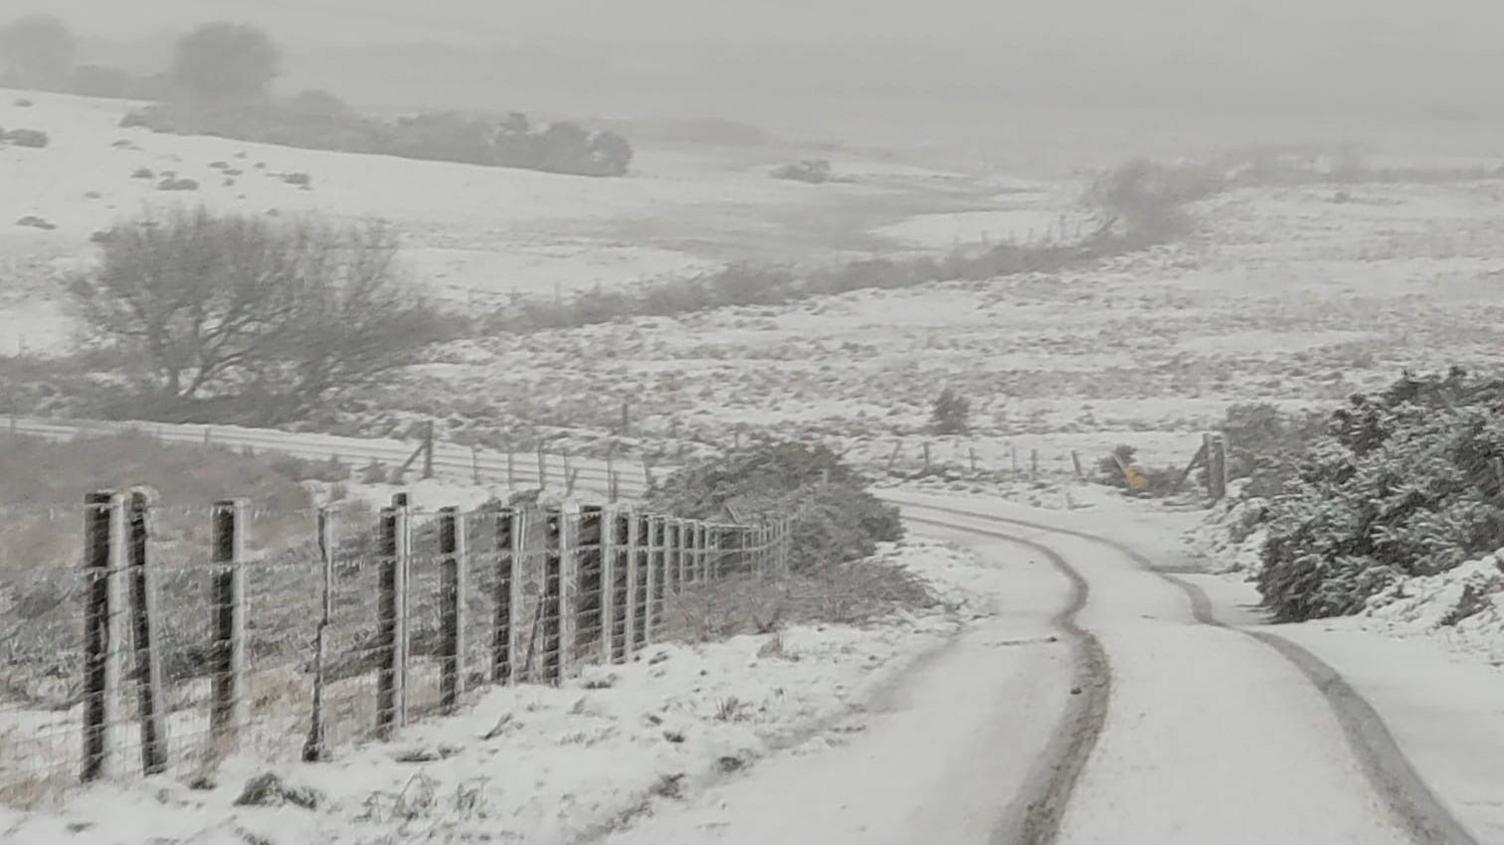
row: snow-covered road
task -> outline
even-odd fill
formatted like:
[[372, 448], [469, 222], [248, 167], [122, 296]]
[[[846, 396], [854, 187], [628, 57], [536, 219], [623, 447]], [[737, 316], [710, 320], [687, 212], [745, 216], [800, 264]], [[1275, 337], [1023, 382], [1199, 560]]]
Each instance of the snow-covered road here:
[[[1041, 524], [956, 509], [950, 501], [914, 496], [900, 500], [915, 530], [965, 542], [1003, 574], [994, 599], [1004, 612], [906, 679], [847, 741], [832, 750], [784, 755], [679, 807], [663, 806], [611, 842], [1008, 843], [1155, 843], [1314, 843], [1476, 843], [1413, 769], [1373, 710], [1329, 666], [1274, 634], [1222, 625], [1201, 590], [1153, 568], [1132, 550], [1089, 536], [1090, 524]], [[1079, 664], [1087, 652], [1069, 645], [1072, 621], [1104, 651], [1107, 671], [1096, 679]], [[1078, 705], [1096, 691], [1107, 700], [1100, 713]], [[1045, 562], [1051, 551], [1084, 591]]]
[[[994, 615], [878, 696], [834, 748], [818, 742], [761, 763], [752, 774], [699, 794], [683, 807], [658, 804], [654, 815], [607, 840], [613, 843], [842, 843], [987, 842], [1025, 808], [1015, 806], [1064, 717], [1073, 675], [1071, 648], [1055, 631], [1057, 611], [1069, 601], [1070, 583], [1040, 556], [1015, 543], [989, 539], [977, 549], [999, 567], [1009, 588], [992, 594]], [[964, 541], [965, 533], [940, 531], [937, 535]]]

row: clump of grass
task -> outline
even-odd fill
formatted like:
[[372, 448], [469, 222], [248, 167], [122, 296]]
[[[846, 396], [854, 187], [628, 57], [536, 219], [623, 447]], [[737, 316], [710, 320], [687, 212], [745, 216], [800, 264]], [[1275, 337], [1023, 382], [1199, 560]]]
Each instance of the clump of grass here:
[[772, 634], [789, 625], [830, 624], [859, 625], [872, 623], [899, 611], [937, 607], [940, 603], [923, 580], [902, 566], [870, 560], [808, 568], [787, 576], [773, 577], [746, 575], [706, 583], [690, 584], [666, 601], [663, 628], [665, 638], [699, 642], [719, 640], [742, 634]]

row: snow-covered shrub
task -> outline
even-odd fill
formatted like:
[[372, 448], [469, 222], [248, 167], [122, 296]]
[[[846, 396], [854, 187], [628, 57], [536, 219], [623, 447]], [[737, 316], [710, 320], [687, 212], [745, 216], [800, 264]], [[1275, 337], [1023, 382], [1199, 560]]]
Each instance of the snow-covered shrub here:
[[745, 519], [791, 517], [790, 567], [797, 570], [824, 565], [834, 565], [871, 556], [879, 542], [900, 540], [903, 532], [897, 509], [881, 502], [868, 491], [869, 482], [826, 447], [791, 443], [759, 444], [729, 455], [695, 462], [669, 476], [649, 498], [649, 508], [688, 517], [712, 519], [739, 518]]
[[1098, 177], [1087, 189], [1085, 200], [1121, 229], [1124, 237], [1137, 242], [1159, 242], [1181, 236], [1191, 228], [1192, 220], [1183, 207], [1188, 203], [1217, 194], [1226, 187], [1226, 176], [1213, 165], [1193, 163], [1165, 164], [1139, 158]]
[[1243, 495], [1254, 497], [1266, 497], [1276, 494], [1293, 475], [1299, 458], [1325, 431], [1326, 416], [1318, 413], [1292, 414], [1283, 412], [1271, 404], [1238, 404], [1229, 407], [1219, 428], [1226, 438], [1228, 446], [1227, 467], [1229, 479], [1249, 479]]
[[190, 191], [197, 190], [199, 186], [198, 182], [190, 178], [182, 177], [168, 177], [160, 181], [157, 186], [157, 190], [162, 191]]
[[787, 164], [774, 169], [771, 173], [772, 178], [786, 180], [798, 181], [814, 184], [820, 184], [831, 181], [834, 177], [832, 165], [828, 160], [816, 159]]
[[1350, 406], [1332, 415], [1329, 436], [1319, 440], [1298, 466], [1296, 476], [1269, 504], [1259, 590], [1277, 619], [1289, 621], [1358, 612], [1369, 598], [1404, 577], [1439, 574], [1504, 543], [1504, 380], [1475, 378], [1455, 369], [1444, 377], [1404, 378], [1383, 393], [1353, 396]]
[[15, 146], [34, 148], [43, 148], [47, 146], [50, 140], [47, 133], [39, 130], [23, 129], [14, 129], [4, 133], [0, 140]]
[[931, 430], [938, 435], [955, 435], [966, 434], [969, 430], [970, 401], [950, 387], [945, 387], [932, 405], [931, 420]]

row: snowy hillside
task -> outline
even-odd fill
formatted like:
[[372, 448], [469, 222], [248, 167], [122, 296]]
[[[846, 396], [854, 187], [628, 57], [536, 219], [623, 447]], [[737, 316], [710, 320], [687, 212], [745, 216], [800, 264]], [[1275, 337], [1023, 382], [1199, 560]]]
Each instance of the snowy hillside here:
[[[838, 165], [854, 182], [814, 187], [771, 179], [757, 156], [643, 150], [628, 178], [583, 178], [521, 170], [288, 148], [213, 137], [162, 135], [118, 125], [132, 103], [0, 89], [0, 129], [39, 129], [51, 139], [44, 149], [0, 144], [0, 249], [19, 284], [93, 253], [88, 238], [120, 219], [153, 208], [192, 205], [250, 214], [318, 214], [343, 219], [378, 219], [393, 223], [404, 238], [406, 263], [415, 276], [445, 298], [464, 302], [521, 292], [550, 294], [696, 271], [750, 254], [817, 259], [886, 242], [868, 231], [923, 211], [986, 207], [993, 185], [974, 185], [953, 174], [851, 159]], [[191, 190], [163, 190], [168, 180], [192, 180]]]

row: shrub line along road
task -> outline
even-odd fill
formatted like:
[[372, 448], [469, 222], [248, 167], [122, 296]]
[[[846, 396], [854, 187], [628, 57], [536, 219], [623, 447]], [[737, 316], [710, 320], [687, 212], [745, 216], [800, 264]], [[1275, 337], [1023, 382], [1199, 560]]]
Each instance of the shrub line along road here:
[[[1000, 613], [909, 674], [864, 734], [845, 748], [765, 763], [726, 789], [715, 808], [692, 807], [648, 820], [621, 837], [691, 836], [693, 841], [760, 841], [769, 833], [790, 841], [907, 842], [922, 834], [930, 841], [1022, 844], [1363, 843], [1479, 845], [1419, 776], [1375, 710], [1333, 669], [1305, 648], [1272, 632], [1228, 626], [1217, 619], [1207, 595], [1122, 543], [1085, 531], [886, 494], [910, 522], [975, 547], [983, 559], [1007, 573], [1009, 587], [993, 598]], [[322, 458], [399, 463], [413, 451], [410, 443], [213, 426], [210, 442]], [[205, 426], [15, 419], [16, 432], [57, 439], [138, 429], [168, 441], [203, 443]], [[506, 455], [440, 444], [435, 451], [436, 469], [495, 480], [505, 478]], [[827, 814], [751, 812], [782, 786], [796, 783], [802, 804], [823, 793]], [[608, 477], [604, 461], [574, 460], [581, 490], [604, 491]], [[904, 774], [902, 800], [873, 787], [876, 766]], [[534, 456], [516, 455], [513, 470], [523, 484], [539, 481]], [[620, 473], [622, 493], [633, 496], [646, 486], [631, 472]], [[546, 477], [562, 487], [563, 467], [556, 458]], [[1038, 642], [1034, 648], [998, 649], [998, 645]], [[914, 774], [926, 774], [926, 788], [914, 789]], [[788, 830], [768, 827], [781, 818]]]

